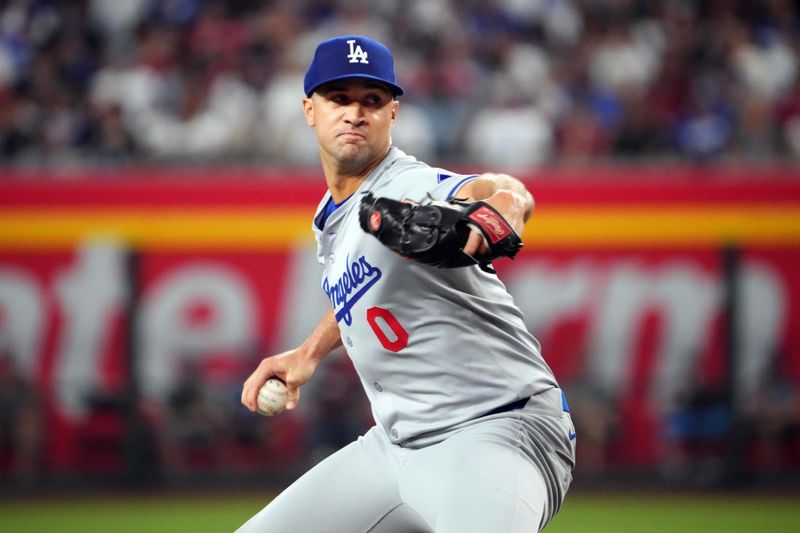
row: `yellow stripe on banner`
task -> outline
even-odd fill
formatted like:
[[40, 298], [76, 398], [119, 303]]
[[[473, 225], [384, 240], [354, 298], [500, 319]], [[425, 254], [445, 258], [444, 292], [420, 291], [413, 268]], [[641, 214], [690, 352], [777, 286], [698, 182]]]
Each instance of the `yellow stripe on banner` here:
[[[281, 251], [298, 242], [308, 242], [312, 237], [310, 227], [313, 208], [298, 207], [261, 209], [175, 208], [140, 209], [136, 208], [101, 209], [60, 208], [56, 209], [8, 209], [0, 213], [0, 249], [35, 250], [72, 247], [90, 239], [109, 239], [146, 249], [197, 250], [258, 250]], [[621, 206], [580, 208], [563, 206], [540, 207], [526, 227], [524, 237], [526, 244], [534, 248], [565, 247], [696, 247], [717, 246], [725, 242], [736, 242], [743, 245], [800, 246], [800, 205], [759, 205], [753, 206], [632, 207]]]
[[557, 208], [536, 213], [525, 227], [524, 240], [529, 246], [540, 247], [566, 246], [613, 247], [624, 246], [647, 247], [679, 246], [686, 247], [718, 246], [722, 243], [775, 246], [800, 245], [800, 206], [772, 205], [722, 207], [708, 206], [677, 207], [629, 208]]
[[116, 210], [92, 209], [87, 210], [67, 209], [41, 211], [25, 210], [10, 210], [0, 213], [0, 248], [13, 249], [39, 249], [73, 247], [87, 240], [96, 239], [116, 241], [143, 249], [177, 250], [198, 249], [247, 250], [252, 249], [274, 251], [284, 250], [295, 243], [312, 239], [311, 224], [313, 209], [299, 208], [276, 208], [253, 210], [228, 210], [215, 208], [193, 209], [160, 208], [148, 209], [121, 208]]

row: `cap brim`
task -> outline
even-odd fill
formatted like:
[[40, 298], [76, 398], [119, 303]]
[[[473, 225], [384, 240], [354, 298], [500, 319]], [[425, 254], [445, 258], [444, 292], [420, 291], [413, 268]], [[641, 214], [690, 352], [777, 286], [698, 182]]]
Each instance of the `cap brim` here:
[[368, 79], [377, 81], [388, 87], [390, 91], [394, 96], [404, 95], [404, 90], [399, 85], [389, 82], [379, 77], [363, 74], [359, 74], [355, 75], [351, 74], [347, 74], [330, 78], [318, 83], [309, 89], [306, 96], [310, 97], [319, 87], [334, 81], [353, 78], [356, 79]]

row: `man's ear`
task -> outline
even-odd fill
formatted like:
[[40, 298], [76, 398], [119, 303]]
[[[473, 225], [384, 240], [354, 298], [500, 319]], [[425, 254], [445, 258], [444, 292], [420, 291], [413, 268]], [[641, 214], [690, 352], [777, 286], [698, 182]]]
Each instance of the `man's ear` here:
[[397, 100], [393, 100], [392, 103], [392, 110], [391, 117], [393, 121], [396, 120], [397, 114], [399, 107], [399, 101]]
[[308, 126], [313, 127], [315, 126], [314, 116], [313, 109], [313, 103], [311, 98], [307, 97], [302, 99], [303, 112]]

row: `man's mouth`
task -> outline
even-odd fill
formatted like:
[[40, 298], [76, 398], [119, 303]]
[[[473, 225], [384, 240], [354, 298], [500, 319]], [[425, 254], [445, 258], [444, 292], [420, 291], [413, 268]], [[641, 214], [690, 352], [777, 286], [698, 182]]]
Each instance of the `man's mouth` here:
[[340, 137], [365, 139], [366, 138], [364, 134], [360, 132], [352, 130], [348, 130], [339, 134]]

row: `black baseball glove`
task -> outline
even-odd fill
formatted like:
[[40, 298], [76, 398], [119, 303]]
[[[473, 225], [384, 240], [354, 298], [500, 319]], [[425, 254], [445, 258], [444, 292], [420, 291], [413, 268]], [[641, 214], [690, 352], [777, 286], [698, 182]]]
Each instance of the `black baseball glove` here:
[[[368, 192], [362, 197], [359, 212], [360, 225], [367, 232], [373, 235], [391, 250], [425, 264], [441, 268], [454, 268], [481, 264], [483, 268], [498, 257], [514, 257], [523, 245], [521, 239], [508, 222], [492, 207], [484, 201], [467, 202], [455, 200], [425, 204], [410, 203], [374, 196]], [[471, 228], [483, 234], [490, 251], [484, 255], [472, 257], [463, 252]]]

